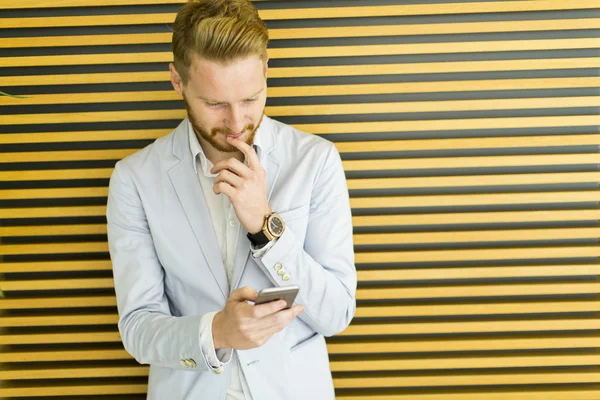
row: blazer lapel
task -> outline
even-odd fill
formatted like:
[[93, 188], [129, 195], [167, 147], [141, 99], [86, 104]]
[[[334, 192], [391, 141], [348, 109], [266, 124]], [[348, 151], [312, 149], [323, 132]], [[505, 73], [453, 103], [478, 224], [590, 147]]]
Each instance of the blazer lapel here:
[[229, 288], [223, 262], [214, 230], [209, 210], [197, 176], [194, 170], [188, 139], [187, 118], [174, 135], [174, 153], [181, 161], [168, 171], [169, 176], [199, 245], [212, 274], [225, 298], [228, 298]]

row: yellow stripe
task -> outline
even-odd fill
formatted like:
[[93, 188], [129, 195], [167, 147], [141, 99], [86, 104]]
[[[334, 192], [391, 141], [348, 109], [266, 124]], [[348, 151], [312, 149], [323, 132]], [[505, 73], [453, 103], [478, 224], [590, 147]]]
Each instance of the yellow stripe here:
[[[424, 370], [444, 369], [448, 370], [468, 368], [498, 368], [521, 367], [594, 365], [599, 363], [600, 355], [590, 352], [586, 354], [569, 355], [539, 354], [530, 355], [521, 353], [512, 357], [504, 355], [488, 356], [449, 356], [417, 358], [412, 356], [404, 359], [400, 356], [394, 358], [374, 359], [364, 358], [351, 361], [331, 361], [331, 368], [333, 372], [349, 371]], [[523, 391], [513, 391], [510, 397], [504, 397], [505, 399], [520, 400], [524, 398], [519, 395]], [[416, 397], [412, 394], [402, 399], [440, 399], [439, 395], [428, 397]], [[469, 399], [497, 399], [486, 392], [482, 397], [478, 392], [478, 397], [466, 397]], [[385, 325], [374, 325], [369, 327], [372, 333], [379, 327], [385, 327]], [[580, 397], [557, 397], [555, 399], [583, 399]], [[560, 324], [560, 320], [552, 322], [556, 325]], [[547, 399], [550, 397], [539, 397], [540, 400]], [[463, 399], [464, 397], [454, 397], [453, 399]], [[369, 398], [380, 400], [374, 396]], [[565, 321], [566, 324], [573, 321]]]
[[[462, 268], [422, 268], [387, 270], [359, 270], [357, 274], [360, 282], [371, 281], [400, 281], [433, 280], [480, 279], [536, 277], [544, 276], [548, 277], [559, 276], [591, 276], [600, 274], [600, 265], [572, 265], [529, 266], [476, 267]], [[566, 308], [571, 303], [560, 302], [559, 304], [564, 304]], [[504, 307], [512, 307], [509, 303]], [[546, 303], [541, 303], [542, 308]], [[487, 314], [482, 310], [481, 314]]]
[[[577, 330], [600, 329], [600, 321], [593, 319], [558, 319], [556, 320], [495, 321], [472, 322], [468, 321], [454, 322], [408, 323], [395, 323], [375, 325], [352, 325], [339, 335], [343, 336], [376, 334], [381, 335], [408, 334], [459, 333], [516, 332], [525, 331], [558, 331], [563, 330], [568, 326], [570, 330]], [[509, 357], [514, 361], [518, 361], [519, 356]], [[411, 364], [410, 369], [417, 368]], [[431, 369], [436, 368], [431, 365]]]
[[[149, 372], [149, 366], [136, 366], [132, 367], [114, 367], [92, 368], [86, 367], [69, 369], [65, 368], [41, 369], [33, 369], [29, 368], [21, 370], [5, 371], [0, 371], [0, 379], [4, 380], [11, 379], [27, 380], [28, 379], [62, 379], [110, 377], [115, 377], [119, 378], [124, 377], [143, 376], [147, 376]], [[98, 340], [93, 340], [96, 336], [88, 335], [94, 343]], [[72, 335], [74, 338], [76, 335]]]
[[8, 262], [0, 263], [0, 273], [21, 272], [44, 272], [67, 271], [79, 271], [110, 270], [112, 265], [110, 261], [101, 260], [87, 261], [81, 260], [77, 261], [41, 262]]
[[[600, 220], [600, 210], [553, 210], [549, 211], [531, 211], [475, 213], [445, 213], [402, 215], [353, 216], [353, 226], [379, 226], [402, 225], [415, 225], [424, 224], [428, 225], [449, 224], [481, 223], [482, 221], [492, 223], [565, 221], [578, 220]], [[55, 218], [79, 216], [103, 216], [107, 213], [105, 206], [73, 206], [74, 207], [8, 208], [0, 209], [0, 218]], [[0, 264], [0, 271], [9, 266], [5, 263]]]
[[[595, 383], [600, 381], [600, 373], [589, 371], [573, 372], [508, 373], [484, 374], [486, 373], [452, 375], [454, 374], [417, 376], [412, 375], [408, 377], [397, 376], [391, 377], [337, 377], [333, 379], [335, 389], [342, 389], [372, 387], [401, 387], [432, 386], [436, 387], [453, 386], [527, 384], [549, 384], [578, 382], [579, 383]], [[67, 368], [63, 367], [51, 369], [31, 369], [0, 371], [0, 379], [7, 380], [48, 379], [94, 378], [147, 376], [149, 372], [149, 366], [135, 366], [131, 367], [97, 367]]]
[[357, 253], [355, 259], [358, 264], [367, 263], [387, 263], [434, 262], [486, 260], [540, 259], [557, 258], [567, 258], [596, 257], [600, 256], [600, 249], [596, 246], [583, 246], [579, 247], [552, 247], [525, 249], [515, 248], [517, 249], [491, 249], [443, 250], [410, 251], [394, 252], [362, 253]]
[[[451, 119], [400, 121], [331, 123], [295, 124], [294, 127], [302, 131], [317, 134], [361, 133], [372, 132], [392, 132], [437, 130], [441, 131], [450, 130], [503, 129], [516, 128], [553, 127], [580, 126], [591, 126], [600, 124], [600, 115], [580, 115], [576, 116], [523, 117], [493, 118]], [[124, 121], [172, 119], [179, 120], [185, 118], [185, 110], [156, 110], [147, 112], [139, 111], [79, 113], [70, 113], [66, 119], [64, 114], [35, 114], [21, 115], [20, 119], [25, 117], [30, 123], [32, 116], [36, 116], [41, 123], [50, 123], [51, 117], [56, 121], [60, 121], [72, 123], [81, 122], [117, 122]], [[9, 121], [18, 122], [19, 118], [12, 116]], [[0, 125], [9, 119], [5, 117], [0, 123]]]
[[[59, 385], [52, 386], [44, 385], [43, 390], [44, 396], [61, 396], [66, 395], [73, 396], [96, 395], [129, 394], [143, 394], [147, 392], [147, 384], [132, 383], [122, 384], [109, 384], [105, 383], [99, 385], [83, 384], [71, 385]], [[37, 396], [41, 392], [40, 388], [36, 386], [30, 387], [22, 387], [0, 388], [0, 396], [9, 398], [16, 397], [22, 397]]]
[[[567, 88], [592, 88], [600, 86], [600, 78], [594, 77], [586, 78], [515, 79], [436, 82], [337, 85], [307, 86], [278, 87], [268, 88], [269, 98], [319, 96], [327, 96], [411, 93], [458, 92], [492, 90], [513, 90]], [[180, 96], [174, 91], [141, 91], [139, 92], [106, 92], [84, 93], [42, 94], [33, 94], [26, 98], [0, 97], [0, 105], [74, 104], [99, 103], [166, 101], [182, 100]], [[575, 96], [567, 99], [577, 99]]]
[[[455, 304], [409, 305], [404, 304], [391, 306], [381, 305], [365, 307], [358, 307], [355, 318], [391, 317], [455, 316], [476, 315], [513, 314], [548, 313], [596, 312], [600, 311], [600, 302], [596, 301], [564, 301], [529, 303], [515, 302], [509, 302], [498, 304], [478, 301], [477, 304]], [[481, 343], [478, 348], [471, 349], [483, 350]], [[596, 337], [596, 340], [600, 341], [600, 337]]]
[[513, 400], [517, 399], [522, 400], [597, 400], [600, 396], [600, 388], [592, 389], [574, 389], [568, 390], [554, 386], [550, 389], [543, 389], [534, 390], [527, 388], [521, 388], [517, 390], [505, 390], [493, 392], [488, 390], [482, 391], [481, 390], [468, 392], [462, 390], [448, 389], [441, 393], [413, 393], [411, 392], [403, 394], [382, 394], [378, 392], [362, 391], [366, 393], [360, 395], [343, 393], [335, 397], [341, 400], [364, 400], [365, 397], [371, 400], [483, 400]]
[[[274, 59], [297, 58], [338, 57], [419, 54], [443, 54], [537, 50], [586, 49], [594, 49], [600, 47], [600, 38], [578, 38], [574, 39], [524, 40], [500, 41], [465, 42], [403, 44], [356, 46], [336, 46], [271, 49], [268, 54]], [[92, 65], [173, 62], [172, 53], [164, 52], [142, 52], [140, 53], [115, 53], [109, 54], [38, 56], [4, 57], [0, 58], [0, 67], [52, 66], [69, 65]]]
[[[34, 218], [49, 217], [88, 216], [102, 216], [106, 215], [106, 206], [73, 206], [71, 207], [51, 207], [29, 208], [0, 208], [0, 218], [10, 219], [11, 218]], [[0, 268], [2, 268], [3, 263], [0, 263]]]
[[[518, 296], [526, 294], [547, 295], [573, 294], [578, 293], [582, 294], [598, 292], [600, 283], [537, 283], [527, 284], [503, 283], [501, 284], [442, 285], [422, 287], [370, 288], [359, 288], [357, 292], [357, 300], [367, 300], [418, 299], [435, 298], [439, 299], [470, 297]], [[88, 278], [86, 279], [50, 279], [11, 281], [3, 281], [3, 287], [4, 291], [29, 290], [37, 290], [86, 289], [92, 289], [113, 288], [112, 278]], [[44, 317], [15, 317], [9, 321], [21, 321], [21, 318], [46, 318]], [[551, 250], [540, 248], [540, 252]], [[61, 244], [56, 246], [67, 247]], [[78, 245], [76, 242], [70, 245]]]
[[[569, 372], [551, 373], [547, 372], [535, 373], [501, 373], [487, 374], [482, 371], [476, 373], [455, 375], [447, 372], [443, 375], [407, 376], [377, 377], [370, 377], [358, 376], [334, 378], [334, 388], [339, 389], [345, 389], [375, 387], [380, 388], [412, 388], [420, 386], [431, 387], [439, 387], [445, 390], [455, 386], [512, 385], [552, 384], [569, 383], [596, 383], [600, 381], [600, 373], [588, 371], [582, 372]], [[373, 398], [378, 398], [369, 396], [361, 399]], [[445, 399], [442, 394], [438, 399]], [[545, 397], [550, 400], [553, 397]]]
[[[556, 134], [548, 136], [532, 136], [465, 138], [432, 139], [422, 140], [392, 140], [349, 142], [335, 142], [336, 148], [342, 153], [370, 152], [383, 151], [400, 151], [433, 150], [478, 149], [531, 147], [544, 146], [563, 146], [586, 145], [597, 145], [600, 141], [600, 135], [593, 134], [581, 135]], [[41, 133], [38, 140], [43, 140], [48, 133]], [[31, 136], [26, 136], [27, 139]]]
[[[395, 170], [438, 168], [476, 168], [480, 167], [521, 166], [560, 165], [595, 163], [600, 162], [600, 154], [596, 153], [586, 154], [546, 155], [491, 156], [463, 157], [415, 158], [379, 160], [353, 160], [343, 161], [344, 169], [348, 171]], [[41, 159], [45, 154], [40, 154]]]
[[492, 223], [535, 222], [561, 221], [584, 220], [600, 220], [600, 210], [595, 209], [593, 210], [560, 210], [538, 211], [525, 211], [481, 212], [417, 214], [403, 215], [384, 215], [362, 216], [353, 216], [353, 226], [357, 227], [370, 226], [393, 226], [428, 225]]
[[[433, 139], [421, 140], [416, 139], [406, 140], [389, 140], [350, 142], [336, 142], [335, 145], [341, 153], [372, 152], [385, 151], [405, 151], [422, 150], [504, 148], [553, 146], [597, 145], [600, 141], [600, 134], [590, 134], [574, 135], [567, 132], [563, 134], [556, 134], [545, 136], [529, 136]], [[93, 131], [45, 132], [0, 135], [0, 144], [46, 143], [61, 142], [79, 142], [154, 139], [169, 134], [171, 129], [151, 129], [147, 130], [115, 130]], [[60, 169], [50, 171], [38, 171], [35, 173], [46, 174], [61, 174]], [[8, 171], [0, 174], [7, 177], [17, 175], [23, 171], [13, 172]], [[96, 170], [82, 170], [91, 172]]]
[[317, 134], [359, 133], [382, 132], [430, 131], [462, 130], [523, 128], [546, 127], [587, 126], [600, 125], [600, 115], [581, 115], [583, 116], [533, 117], [493, 118], [461, 119], [423, 120], [415, 121], [367, 122], [329, 123], [301, 124], [295, 124], [294, 127], [302, 131]]
[[600, 182], [600, 172], [593, 172], [589, 173], [559, 173], [537, 174], [482, 175], [460, 176], [449, 177], [443, 176], [415, 178], [397, 178], [359, 179], [347, 179], [347, 186], [351, 190], [402, 188], [421, 188], [444, 187], [467, 187], [490, 186], [513, 185], [548, 184], [585, 182], [594, 183]]
[[[436, 4], [436, 8], [429, 5], [399, 5], [377, 6], [341, 7], [331, 7], [259, 10], [260, 18], [266, 20], [278, 20], [301, 19], [330, 18], [374, 17], [422, 15], [461, 14], [513, 12], [522, 11], [561, 10], [590, 9], [599, 7], [594, 0], [571, 0], [566, 3], [561, 0], [542, 0], [540, 1], [506, 1], [490, 3], [475, 2], [452, 4]], [[182, 3], [182, 1], [170, 0], [166, 1], [156, 0], [145, 0], [141, 2], [134, 0], [82, 0], [81, 5], [79, 1], [69, 0], [60, 0], [46, 3], [52, 7], [59, 7], [121, 5], [137, 5], [171, 3]], [[13, 3], [8, 0], [1, 0], [0, 9], [25, 8], [40, 8], [40, 2], [35, 0], [23, 0], [18, 3]], [[173, 23], [175, 17], [175, 13], [165, 13], [161, 22]]]
[[[594, 18], [588, 19], [561, 19], [558, 25], [555, 20], [531, 20], [524, 23], [520, 21], [480, 22], [421, 24], [363, 26], [341, 27], [303, 28], [269, 29], [269, 40], [295, 39], [363, 37], [400, 36], [480, 33], [548, 31], [594, 29], [600, 28], [600, 19]], [[172, 33], [142, 33], [140, 34], [101, 35], [51, 36], [12, 38], [0, 38], [0, 48], [14, 48], [75, 46], [150, 44], [159, 43], [172, 43]]]
[[18, 9], [41, 8], [49, 7], [54, 8], [79, 7], [102, 6], [142, 5], [163, 4], [181, 4], [185, 2], [185, 0], [20, 0], [18, 3], [10, 0], [0, 0], [0, 9]]
[[[459, 243], [482, 242], [491, 243], [499, 241], [536, 240], [594, 239], [600, 238], [600, 228], [569, 228], [547, 229], [521, 229], [489, 230], [479, 231], [475, 230], [466, 232], [458, 231], [430, 232], [393, 233], [375, 234], [353, 234], [354, 245], [389, 245], [427, 243]], [[0, 236], [49, 236], [74, 235], [103, 235], [107, 233], [106, 224], [99, 224], [93, 225], [80, 224], [76, 225], [58, 225], [23, 227], [0, 227]], [[389, 274], [381, 274], [385, 276], [395, 275], [393, 271]]]
[[600, 191], [584, 191], [578, 192], [575, 191], [571, 192], [513, 193], [485, 194], [436, 195], [424, 196], [400, 196], [378, 197], [368, 197], [350, 198], [351, 208], [420, 207], [447, 206], [503, 205], [512, 204], [560, 203], [561, 202], [588, 202], [600, 201]]
[[[550, 211], [531, 211], [476, 213], [444, 213], [405, 215], [353, 216], [353, 226], [378, 226], [427, 224], [432, 225], [442, 224], [479, 223], [483, 220], [490, 223], [497, 222], [537, 222], [583, 220], [600, 220], [600, 210], [552, 210]], [[84, 216], [103, 216], [107, 213], [105, 206], [74, 206], [72, 207], [10, 208], [0, 209], [0, 218], [40, 218]], [[0, 264], [0, 271], [10, 265], [6, 263]]]
[[[269, 77], [274, 78], [338, 76], [359, 76], [405, 74], [416, 74], [466, 72], [510, 71], [585, 68], [600, 68], [600, 58], [573, 58], [517, 60], [475, 61], [393, 64], [357, 65], [269, 68]], [[27, 81], [29, 85], [58, 85], [106, 83], [170, 81], [169, 71], [163, 72], [108, 73], [86, 74], [42, 75], [0, 77], [0, 87], [19, 86], [20, 82]], [[429, 85], [425, 82], [418, 82], [411, 85]]]
[[[386, 103], [322, 104], [299, 106], [266, 106], [264, 112], [271, 117], [293, 116], [346, 115], [376, 114], [385, 113], [404, 113], [505, 110], [576, 107], [600, 107], [600, 96], [595, 96], [580, 97], [534, 98], [510, 99], [423, 101]], [[186, 116], [185, 110], [148, 110], [146, 111], [122, 111], [36, 114], [19, 114], [4, 116], [0, 124], [4, 125], [21, 124], [25, 121], [32, 123], [99, 122], [135, 120], [182, 119]]]
[[354, 245], [390, 245], [427, 243], [431, 244], [442, 243], [463, 243], [484, 242], [494, 246], [494, 242], [513, 241], [552, 240], [581, 239], [590, 239], [597, 240], [600, 235], [600, 228], [568, 228], [546, 229], [528, 229], [519, 228], [515, 229], [491, 230], [475, 230], [466, 232], [460, 231], [428, 232], [391, 233], [371, 234], [354, 234]]
[[[600, 257], [600, 248], [596, 246], [580, 246], [578, 247], [541, 247], [524, 249], [518, 248], [488, 249], [410, 251], [357, 253], [354, 258], [358, 264], [367, 263], [408, 262], [456, 261], [475, 260], [537, 259], [579, 257]], [[108, 252], [107, 242], [90, 242], [88, 243], [34, 244], [0, 245], [0, 251], [6, 255], [41, 254], [66, 254], [89, 253], [103, 253]], [[16, 282], [3, 282], [2, 290], [18, 290], [13, 288]], [[84, 280], [80, 282], [76, 280], [71, 280], [72, 285], [81, 285], [89, 282], [89, 280]], [[111, 287], [113, 279], [107, 279], [105, 287]], [[33, 288], [36, 282], [26, 281], [27, 286]], [[53, 285], [58, 285], [59, 281], [52, 281]], [[21, 288], [20, 290], [34, 290]], [[42, 281], [42, 286], [46, 284]]]
[[[398, 188], [447, 187], [466, 187], [512, 185], [571, 183], [587, 182], [592, 183], [600, 181], [600, 172], [583, 172], [580, 173], [519, 174], [491, 175], [450, 176], [390, 178], [348, 179], [347, 184], [350, 190]], [[38, 170], [28, 171], [0, 171], [0, 181], [38, 181], [84, 179], [108, 179], [111, 175], [113, 169], [107, 168], [97, 169]]]
[[100, 360], [133, 359], [124, 349], [119, 349], [117, 350], [83, 350], [67, 351], [63, 350], [55, 351], [34, 351], [10, 352], [0, 353], [0, 362], [24, 362], [59, 361]]
[[[465, 168], [509, 166], [562, 165], [596, 163], [600, 163], [600, 154], [592, 153], [593, 154], [541, 155], [491, 156], [459, 157], [410, 158], [404, 159], [368, 160], [353, 160], [343, 161], [344, 169], [350, 171], [388, 170], [402, 169], [439, 168], [442, 160], [444, 168]], [[138, 151], [138, 149], [115, 149], [111, 150], [81, 150], [37, 152], [14, 152], [4, 154], [3, 162], [58, 161], [93, 160], [111, 160], [120, 159]]]
[[118, 322], [118, 314], [95, 314], [93, 315], [77, 315], [73, 316], [65, 315], [61, 315], [59, 320], [54, 315], [46, 316], [22, 317], [4, 317], [0, 323], [3, 327], [16, 327], [39, 326], [59, 326], [82, 325], [112, 325]]

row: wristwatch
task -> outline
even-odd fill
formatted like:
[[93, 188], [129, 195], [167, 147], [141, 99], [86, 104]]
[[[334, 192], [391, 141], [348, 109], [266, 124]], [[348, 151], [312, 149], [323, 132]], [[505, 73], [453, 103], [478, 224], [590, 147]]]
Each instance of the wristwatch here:
[[251, 243], [256, 247], [261, 247], [265, 245], [275, 238], [279, 238], [283, 233], [285, 229], [285, 224], [281, 217], [276, 213], [274, 212], [266, 217], [263, 225], [262, 230], [254, 234], [247, 233], [247, 236]]

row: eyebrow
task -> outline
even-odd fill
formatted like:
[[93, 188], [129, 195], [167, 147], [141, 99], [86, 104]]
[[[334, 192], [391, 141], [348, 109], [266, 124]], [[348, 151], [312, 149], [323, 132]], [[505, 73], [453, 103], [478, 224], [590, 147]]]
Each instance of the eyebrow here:
[[[204, 98], [200, 96], [198, 96], [198, 97], [206, 102], [211, 103], [215, 103], [224, 104], [228, 102], [226, 102], [213, 100]], [[243, 99], [248, 99], [253, 98], [257, 96], [265, 90], [264, 86], [261, 90], [254, 94]]]

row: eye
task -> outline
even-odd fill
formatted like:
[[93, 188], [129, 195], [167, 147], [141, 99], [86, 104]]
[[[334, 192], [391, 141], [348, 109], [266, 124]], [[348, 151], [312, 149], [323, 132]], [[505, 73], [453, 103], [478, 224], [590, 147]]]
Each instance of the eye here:
[[258, 97], [254, 97], [256, 98], [252, 98], [244, 100], [244, 102], [249, 103], [250, 103], [254, 102], [258, 100]]
[[206, 103], [209, 107], [214, 108], [222, 108], [224, 105], [224, 103], [207, 103], [209, 102]]

